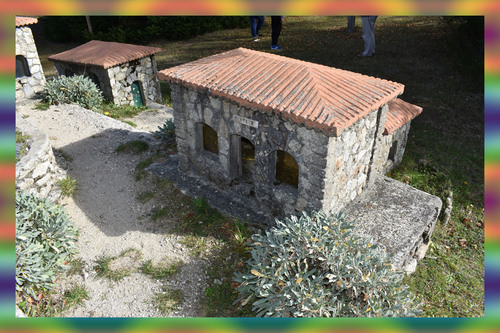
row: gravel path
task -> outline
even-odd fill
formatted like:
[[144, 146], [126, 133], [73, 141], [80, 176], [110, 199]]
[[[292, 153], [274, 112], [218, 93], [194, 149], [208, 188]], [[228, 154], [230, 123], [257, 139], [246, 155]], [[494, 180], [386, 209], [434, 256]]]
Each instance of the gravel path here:
[[[89, 293], [89, 300], [64, 312], [61, 316], [74, 317], [156, 317], [160, 316], [187, 317], [203, 316], [199, 301], [207, 285], [204, 272], [208, 264], [206, 260], [191, 257], [187, 248], [179, 243], [181, 236], [166, 232], [149, 218], [155, 203], [141, 203], [137, 198], [138, 194], [154, 187], [155, 179], [151, 174], [137, 182], [135, 170], [137, 164], [149, 154], [116, 153], [115, 149], [122, 143], [138, 139], [148, 142], [152, 148], [160, 143], [151, 133], [172, 116], [172, 110], [158, 105], [158, 109], [145, 111], [131, 120], [137, 124], [136, 128], [103, 115], [72, 105], [51, 106], [48, 110], [42, 111], [33, 108], [33, 101], [16, 104], [16, 117], [22, 117], [47, 135], [55, 149], [70, 157], [63, 163], [69, 175], [78, 182], [78, 190], [73, 198], [65, 198], [61, 201], [79, 231], [78, 256], [86, 264], [82, 273], [62, 278], [58, 285], [60, 293], [74, 285], [83, 285]], [[119, 265], [127, 265], [134, 270], [143, 262], [151, 260], [156, 264], [181, 260], [183, 264], [179, 273], [168, 279], [156, 280], [138, 271], [116, 282], [97, 276], [95, 268], [97, 259], [108, 257], [118, 257], [126, 249], [134, 249], [141, 254], [141, 258], [124, 257]], [[151, 300], [166, 287], [183, 290], [184, 300], [177, 309], [164, 314], [158, 311]]]

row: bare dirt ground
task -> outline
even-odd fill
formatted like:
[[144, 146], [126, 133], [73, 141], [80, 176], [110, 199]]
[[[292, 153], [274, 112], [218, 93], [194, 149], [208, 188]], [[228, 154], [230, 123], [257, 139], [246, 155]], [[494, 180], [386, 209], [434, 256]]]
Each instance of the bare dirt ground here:
[[[103, 115], [72, 105], [52, 106], [44, 111], [34, 109], [34, 101], [16, 104], [16, 117], [22, 117], [48, 135], [53, 147], [66, 158], [62, 163], [70, 177], [75, 178], [79, 186], [73, 198], [62, 198], [61, 203], [79, 231], [77, 256], [84, 265], [83, 270], [76, 274], [69, 274], [58, 282], [57, 291], [61, 294], [70, 287], [83, 286], [88, 292], [89, 298], [82, 303], [63, 312], [60, 316], [73, 317], [191, 317], [204, 316], [199, 301], [207, 285], [205, 271], [209, 261], [189, 255], [189, 250], [179, 242], [183, 236], [168, 232], [169, 225], [161, 227], [151, 219], [151, 213], [155, 208], [155, 201], [143, 203], [137, 198], [139, 194], [154, 188], [158, 180], [152, 174], [136, 181], [136, 165], [149, 154], [117, 153], [116, 149], [120, 144], [134, 140], [144, 140], [153, 148], [160, 142], [151, 134], [172, 117], [172, 110], [166, 107], [145, 111], [131, 120], [137, 124], [136, 128]], [[99, 259], [118, 257], [125, 251], [131, 249], [137, 256], [126, 256], [114, 261], [113, 265], [128, 269], [132, 274], [116, 281], [99, 276], [95, 268]], [[141, 272], [137, 267], [150, 259], [155, 264], [165, 264], [181, 260], [182, 264], [179, 272], [170, 278], [156, 280]], [[154, 298], [165, 292], [166, 288], [182, 290], [183, 300], [176, 309], [161, 313], [155, 305]]]

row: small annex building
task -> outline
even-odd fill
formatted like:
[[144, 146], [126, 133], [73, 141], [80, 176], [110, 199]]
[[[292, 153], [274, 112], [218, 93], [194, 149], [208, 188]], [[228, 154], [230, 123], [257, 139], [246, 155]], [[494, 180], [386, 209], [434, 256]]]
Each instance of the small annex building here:
[[45, 78], [31, 29], [29, 26], [38, 22], [37, 18], [18, 16], [16, 16], [16, 86], [16, 99], [21, 98], [30, 98], [43, 91], [46, 82]]
[[161, 95], [160, 86], [157, 75], [157, 66], [154, 54], [161, 52], [160, 48], [105, 41], [92, 40], [75, 48], [48, 57], [54, 64], [59, 75], [71, 76], [76, 75], [83, 75], [89, 77], [101, 89], [104, 97], [118, 105], [132, 105], [139, 106], [146, 105], [151, 102], [161, 102]]
[[206, 179], [225, 190], [231, 189], [244, 196], [255, 198], [259, 203], [272, 207], [276, 217], [293, 214], [298, 211], [322, 209], [326, 211], [338, 212], [368, 189], [373, 188], [376, 180], [401, 162], [404, 152], [411, 120], [422, 112], [422, 108], [398, 99], [405, 87], [399, 83], [268, 53], [240, 48], [160, 71], [158, 75], [160, 79], [170, 82], [180, 171]]

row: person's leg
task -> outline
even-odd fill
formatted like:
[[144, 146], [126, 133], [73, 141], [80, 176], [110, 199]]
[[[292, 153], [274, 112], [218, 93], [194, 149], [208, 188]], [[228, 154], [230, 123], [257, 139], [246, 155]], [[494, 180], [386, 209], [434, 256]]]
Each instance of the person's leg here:
[[264, 16], [258, 16], [257, 19], [256, 28], [256, 32], [257, 36], [260, 36], [259, 31], [260, 33], [261, 28], [263, 27], [264, 21]]
[[256, 38], [257, 36], [257, 17], [255, 16], [250, 16], [251, 26], [251, 33], [253, 38]]
[[378, 16], [370, 16], [369, 19], [369, 26], [370, 30], [369, 39], [369, 55], [373, 55], [375, 52], [375, 42], [374, 27], [377, 17]]
[[355, 16], [348, 16], [347, 32], [350, 33], [352, 33], [354, 31], [355, 27]]
[[365, 16], [362, 16], [362, 36], [364, 43], [364, 50], [362, 54], [361, 55], [365, 56], [369, 54], [370, 40], [369, 42], [370, 36], [369, 38], [370, 32], [370, 28], [369, 17]]
[[281, 16], [272, 16], [271, 18], [272, 36], [272, 44], [273, 46], [278, 45], [278, 41], [282, 27], [281, 18]]

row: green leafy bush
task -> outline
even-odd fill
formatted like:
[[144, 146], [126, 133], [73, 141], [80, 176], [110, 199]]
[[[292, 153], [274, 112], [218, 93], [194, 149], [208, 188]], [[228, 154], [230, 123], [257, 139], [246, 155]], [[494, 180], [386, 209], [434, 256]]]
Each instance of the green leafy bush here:
[[77, 232], [69, 218], [62, 208], [45, 199], [37, 198], [34, 194], [16, 193], [16, 290], [27, 294], [38, 300], [36, 293], [43, 289], [52, 289], [55, 275], [59, 271], [68, 267], [66, 264], [74, 252]]
[[174, 121], [171, 119], [167, 119], [167, 121], [162, 125], [164, 126], [158, 126], [158, 130], [154, 132], [154, 135], [168, 144], [175, 142], [175, 130]]
[[328, 215], [323, 212], [314, 212], [310, 216], [305, 213], [299, 218], [293, 216], [282, 221], [276, 221], [277, 225], [264, 233], [253, 235], [251, 257], [247, 263], [251, 273], [236, 273], [234, 280], [240, 284], [237, 289], [240, 294], [238, 301], [243, 306], [253, 304], [252, 310], [259, 316], [288, 317], [360, 317], [413, 316], [419, 313], [420, 304], [401, 282], [405, 273], [395, 270], [384, 250], [353, 234], [351, 225], [347, 223], [342, 215]]
[[87, 109], [96, 110], [100, 107], [104, 100], [102, 93], [93, 81], [89, 78], [81, 75], [77, 75], [69, 77], [63, 75], [47, 82], [44, 89], [45, 101], [50, 104], [64, 104], [62, 103], [76, 104]]

